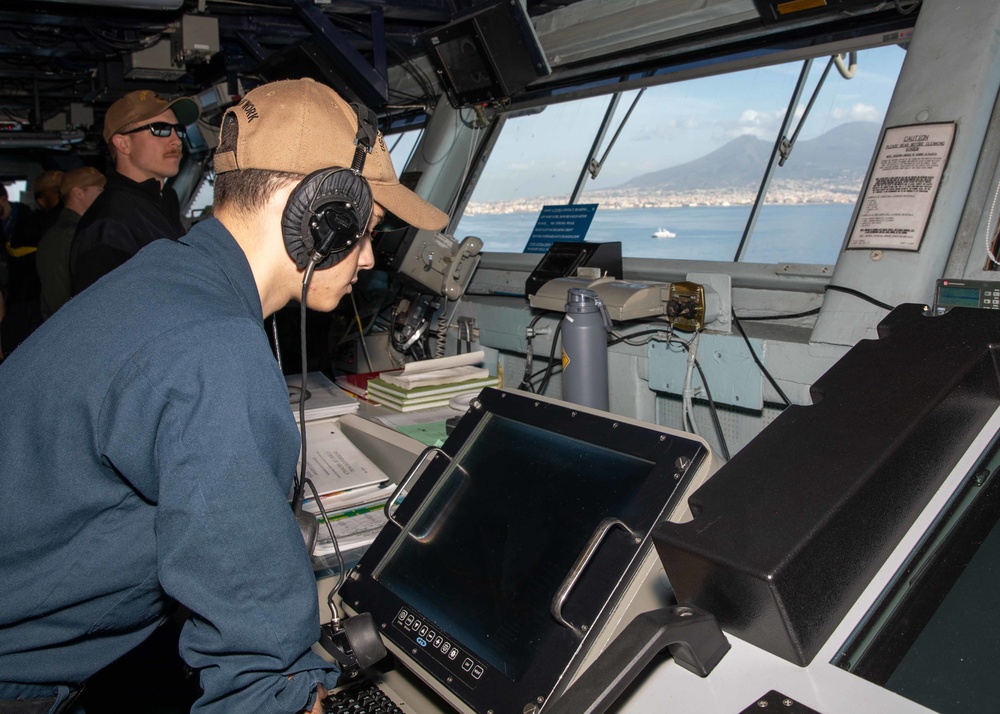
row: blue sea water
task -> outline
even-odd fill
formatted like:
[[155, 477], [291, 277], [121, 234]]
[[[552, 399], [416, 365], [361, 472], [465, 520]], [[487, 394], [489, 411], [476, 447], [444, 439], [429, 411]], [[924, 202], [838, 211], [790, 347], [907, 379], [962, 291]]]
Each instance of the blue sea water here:
[[[750, 206], [692, 206], [672, 208], [645, 208], [597, 211], [585, 240], [596, 242], [622, 241], [623, 256], [640, 257], [733, 261], [750, 212]], [[805, 205], [766, 205], [761, 212], [744, 257], [745, 262], [775, 263], [780, 262], [830, 264], [835, 262], [844, 240], [853, 209], [851, 204], [809, 204]], [[522, 252], [539, 214], [532, 212], [506, 214], [463, 216], [455, 232], [456, 239], [475, 234], [483, 240], [486, 251]], [[656, 239], [651, 236], [660, 227], [677, 234], [674, 238]]]

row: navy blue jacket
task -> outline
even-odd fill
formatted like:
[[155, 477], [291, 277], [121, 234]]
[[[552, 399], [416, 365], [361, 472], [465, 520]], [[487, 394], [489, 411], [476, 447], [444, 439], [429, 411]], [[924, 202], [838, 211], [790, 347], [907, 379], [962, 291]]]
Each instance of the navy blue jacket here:
[[179, 201], [176, 192], [169, 186], [161, 188], [159, 180], [151, 179], [139, 183], [111, 169], [108, 174], [105, 188], [85, 213], [77, 227], [70, 255], [70, 268], [73, 295], [77, 294], [117, 267], [123, 264], [152, 241], [162, 238], [176, 240], [186, 233], [180, 217]]
[[287, 501], [300, 442], [283, 378], [270, 351], [253, 274], [238, 244], [216, 219], [199, 223], [182, 241], [156, 241], [104, 280], [65, 305], [0, 366], [0, 691], [11, 691], [4, 683], [79, 683], [147, 638], [176, 600], [194, 613], [181, 631], [181, 656], [200, 673], [204, 693], [193, 712], [296, 712], [305, 708], [317, 681], [333, 687], [337, 669], [309, 651], [319, 634], [318, 598], [310, 562]]

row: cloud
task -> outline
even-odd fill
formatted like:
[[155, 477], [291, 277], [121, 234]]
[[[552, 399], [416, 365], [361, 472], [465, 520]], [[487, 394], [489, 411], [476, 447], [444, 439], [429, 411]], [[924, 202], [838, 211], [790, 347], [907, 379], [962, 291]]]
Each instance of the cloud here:
[[664, 136], [671, 136], [675, 137], [682, 136], [687, 132], [703, 128], [706, 124], [705, 119], [690, 115], [668, 118], [661, 118], [653, 125], [644, 127], [640, 130], [628, 133], [628, 139], [633, 142], [653, 142], [658, 143], [662, 142]]
[[[781, 125], [785, 114], [785, 109], [778, 109], [770, 111], [763, 111], [755, 109], [744, 109], [735, 122], [720, 124], [716, 133], [717, 141], [727, 141], [745, 135], [750, 135], [762, 139], [773, 139]], [[797, 115], [801, 115], [801, 111], [797, 110]]]
[[[743, 110], [734, 122], [720, 123], [714, 134], [716, 141], [725, 142], [744, 135], [749, 135], [770, 141], [775, 138], [784, 118], [785, 109], [778, 109], [767, 111], [749, 108]], [[849, 107], [832, 109], [828, 116], [824, 117], [814, 109], [806, 121], [804, 136], [814, 133], [826, 131], [840, 123], [859, 121], [880, 122], [883, 118], [881, 112], [871, 104], [857, 102]], [[802, 118], [804, 107], [801, 103], [796, 109], [792, 130]], [[823, 123], [817, 123], [821, 118]]]
[[848, 109], [836, 108], [831, 112], [831, 118], [837, 122], [850, 121], [871, 121], [880, 122], [883, 118], [880, 112], [872, 105], [861, 103], [856, 103]]

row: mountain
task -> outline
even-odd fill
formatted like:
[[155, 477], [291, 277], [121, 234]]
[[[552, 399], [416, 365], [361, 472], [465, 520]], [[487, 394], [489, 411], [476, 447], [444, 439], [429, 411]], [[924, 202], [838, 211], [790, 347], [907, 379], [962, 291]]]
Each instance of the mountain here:
[[[703, 157], [686, 163], [637, 176], [615, 188], [630, 189], [690, 190], [740, 187], [759, 184], [773, 143], [744, 134]], [[852, 122], [843, 124], [816, 138], [807, 141], [798, 140], [784, 166], [776, 167], [775, 179], [861, 182], [867, 170], [881, 126], [873, 122]]]

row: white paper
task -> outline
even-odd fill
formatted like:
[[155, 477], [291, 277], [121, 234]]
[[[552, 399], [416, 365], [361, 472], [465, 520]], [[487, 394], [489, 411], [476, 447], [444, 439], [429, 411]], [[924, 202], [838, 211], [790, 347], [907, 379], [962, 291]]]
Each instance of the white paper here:
[[[309, 372], [307, 376], [306, 386], [307, 394], [305, 405], [305, 417], [307, 422], [358, 411], [360, 404], [353, 396], [349, 395], [321, 372]], [[286, 383], [289, 393], [289, 400], [296, 422], [299, 422], [299, 397], [301, 393], [301, 375], [286, 375]]]
[[438, 370], [467, 365], [478, 365], [484, 360], [485, 354], [483, 350], [446, 357], [407, 363], [404, 367], [402, 372], [405, 376], [429, 371]]
[[[461, 365], [459, 366], [410, 374], [398, 374], [382, 376], [381, 380], [387, 384], [397, 386], [403, 389], [413, 389], [422, 387], [443, 386], [453, 385], [460, 382], [488, 379], [490, 376], [487, 368], [471, 365]], [[378, 392], [377, 388], [371, 391]]]
[[390, 415], [377, 416], [376, 420], [392, 428], [397, 428], [401, 426], [409, 426], [438, 421], [445, 421], [449, 418], [464, 413], [466, 409], [455, 409], [448, 406], [434, 408], [403, 413], [401, 412]]
[[[307, 448], [307, 476], [313, 483], [321, 497], [329, 494], [385, 482], [389, 479], [371, 460], [358, 449], [342, 431], [339, 424], [334, 422], [307, 422], [306, 426]], [[312, 493], [307, 490], [307, 497]]]

